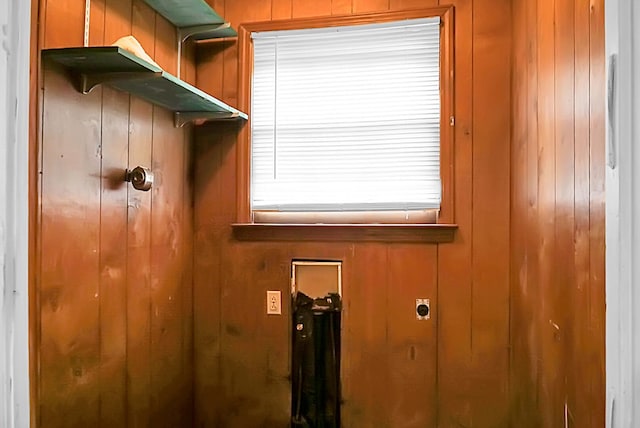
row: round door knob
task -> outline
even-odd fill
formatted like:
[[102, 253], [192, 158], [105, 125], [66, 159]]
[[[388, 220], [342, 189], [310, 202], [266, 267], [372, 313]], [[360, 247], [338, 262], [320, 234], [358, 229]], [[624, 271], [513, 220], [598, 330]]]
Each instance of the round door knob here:
[[130, 181], [135, 189], [143, 191], [147, 191], [150, 190], [153, 184], [153, 174], [150, 169], [139, 166], [128, 172], [127, 177], [127, 181]]

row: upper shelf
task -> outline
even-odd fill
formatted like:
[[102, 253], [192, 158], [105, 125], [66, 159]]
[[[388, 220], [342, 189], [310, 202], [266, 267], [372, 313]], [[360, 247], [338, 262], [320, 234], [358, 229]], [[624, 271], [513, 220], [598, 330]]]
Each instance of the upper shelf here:
[[86, 94], [97, 85], [104, 83], [123, 91], [130, 93], [174, 112], [176, 127], [193, 120], [248, 119], [247, 115], [140, 58], [116, 46], [106, 46], [104, 47], [69, 48], [42, 50], [43, 58], [48, 58], [64, 66], [75, 74], [79, 80], [79, 89]]
[[192, 38], [198, 40], [237, 36], [237, 32], [203, 0], [145, 0], [146, 3], [178, 28], [181, 34], [182, 39]]

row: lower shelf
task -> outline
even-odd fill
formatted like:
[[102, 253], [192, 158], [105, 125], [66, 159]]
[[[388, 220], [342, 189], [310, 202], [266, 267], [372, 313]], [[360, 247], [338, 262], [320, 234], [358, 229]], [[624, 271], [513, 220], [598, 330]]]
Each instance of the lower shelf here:
[[113, 46], [103, 47], [69, 48], [42, 50], [43, 59], [49, 59], [64, 66], [76, 76], [79, 90], [86, 94], [99, 84], [107, 84], [115, 88], [132, 94], [174, 112], [176, 127], [192, 121], [229, 120], [229, 119], [248, 120], [247, 115], [146, 61], [121, 48]]

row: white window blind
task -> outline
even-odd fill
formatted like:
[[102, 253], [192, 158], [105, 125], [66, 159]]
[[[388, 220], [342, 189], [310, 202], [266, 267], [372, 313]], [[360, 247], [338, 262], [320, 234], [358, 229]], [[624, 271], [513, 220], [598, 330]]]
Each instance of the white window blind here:
[[427, 18], [389, 23], [302, 30], [275, 31], [252, 33], [254, 48], [251, 119], [251, 197], [253, 210], [308, 211], [415, 210], [440, 207], [441, 195], [440, 164], [440, 18]]

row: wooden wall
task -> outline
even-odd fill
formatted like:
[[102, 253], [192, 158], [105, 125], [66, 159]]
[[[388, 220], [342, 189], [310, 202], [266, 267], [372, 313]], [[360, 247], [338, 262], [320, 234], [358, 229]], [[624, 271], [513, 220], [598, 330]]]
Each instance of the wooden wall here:
[[[89, 426], [120, 427], [128, 426], [179, 427], [191, 425], [192, 417], [192, 222], [190, 130], [174, 128], [170, 112], [108, 88], [99, 87], [86, 96], [76, 91], [65, 71], [43, 62], [40, 83], [37, 227], [34, 275], [36, 280], [32, 299], [34, 358], [34, 426], [50, 427]], [[175, 30], [140, 0], [92, 0], [91, 9], [90, 45], [110, 44], [122, 36], [133, 34], [156, 61], [170, 72], [176, 73]], [[38, 42], [41, 48], [83, 46], [84, 0], [40, 0]], [[125, 169], [141, 165], [153, 168], [157, 181], [149, 193], [137, 191], [123, 181]], [[186, 79], [194, 81], [193, 60], [185, 61]]]
[[512, 181], [512, 304], [511, 313], [512, 347], [512, 384], [514, 427], [604, 427], [605, 406], [604, 191], [604, 105], [605, 72], [604, 59], [604, 0], [515, 0], [513, 9], [514, 55]]
[[[289, 308], [286, 304], [282, 316], [265, 316], [265, 290], [280, 290], [288, 296], [291, 258], [336, 259], [344, 261], [343, 388], [343, 419], [345, 427], [508, 427], [509, 415], [510, 230], [511, 26], [511, 0], [448, 0], [441, 3], [455, 5], [455, 202], [458, 230], [454, 243], [439, 244], [284, 242], [240, 242], [233, 239], [230, 226], [236, 219], [236, 128], [232, 126], [217, 135], [207, 131], [196, 134], [194, 194], [194, 311], [195, 411], [196, 427], [258, 427], [289, 426]], [[246, 22], [407, 9], [439, 5], [437, 0], [209, 0], [212, 5], [236, 27]], [[232, 42], [202, 44], [198, 49], [198, 85], [232, 105], [238, 105], [237, 45]], [[424, 297], [432, 300], [433, 318], [428, 323], [415, 320], [415, 299]]]

